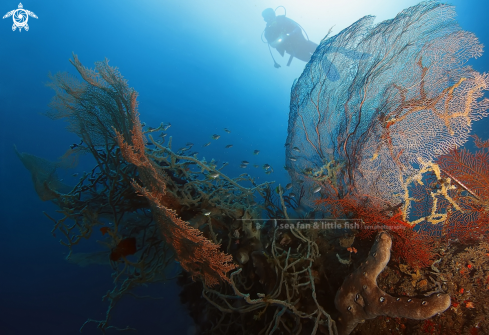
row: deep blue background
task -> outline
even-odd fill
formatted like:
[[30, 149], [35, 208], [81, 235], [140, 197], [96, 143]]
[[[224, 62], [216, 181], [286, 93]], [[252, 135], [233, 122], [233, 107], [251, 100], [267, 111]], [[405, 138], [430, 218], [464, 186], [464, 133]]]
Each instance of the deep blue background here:
[[[263, 9], [284, 4], [288, 9], [287, 15], [299, 21], [315, 42], [321, 39], [332, 25], [337, 24], [333, 32], [337, 32], [363, 15], [374, 14], [387, 18], [416, 2], [383, 0], [371, 1], [371, 10], [360, 8], [353, 14], [349, 8], [328, 6], [326, 1], [303, 1], [300, 9], [294, 1], [112, 1], [29, 1], [23, 3], [25, 9], [33, 11], [40, 19], [29, 18], [30, 31], [11, 32], [12, 18], [0, 20], [0, 297], [0, 334], [77, 334], [80, 326], [88, 317], [102, 320], [107, 305], [100, 299], [112, 286], [109, 268], [100, 266], [81, 268], [65, 261], [66, 251], [50, 233], [52, 223], [42, 215], [42, 210], [53, 214], [56, 208], [52, 204], [41, 202], [35, 193], [28, 173], [14, 154], [13, 143], [21, 150], [53, 160], [64, 153], [70, 144], [78, 141], [75, 136], [66, 131], [62, 121], [52, 121], [43, 115], [53, 94], [47, 86], [49, 72], [67, 71], [76, 73], [68, 61], [74, 51], [86, 66], [92, 67], [93, 63], [106, 57], [117, 67], [139, 93], [141, 120], [155, 127], [161, 122], [172, 122], [171, 132], [176, 148], [192, 141], [202, 156], [230, 162], [225, 172], [232, 176], [243, 172], [238, 166], [243, 159], [255, 164], [269, 163], [274, 167], [275, 173], [267, 177], [261, 169], [247, 168], [257, 181], [274, 180], [284, 183], [288, 180], [283, 166], [290, 88], [294, 78], [300, 76], [304, 63], [294, 60], [291, 67], [285, 67], [285, 60], [274, 54], [283, 67], [278, 70], [274, 68], [267, 47], [259, 39], [265, 24], [259, 15]], [[129, 298], [123, 300], [114, 315], [113, 324], [122, 327], [128, 325], [138, 328], [141, 334], [185, 334], [192, 330], [192, 322], [178, 301], [178, 287], [172, 282], [149, 288], [154, 296], [165, 296], [164, 300], [140, 301]], [[483, 44], [489, 44], [488, 6], [485, 0], [454, 0], [462, 27], [475, 33]], [[489, 55], [472, 62], [479, 72], [489, 72]], [[18, 2], [1, 0], [0, 16], [17, 7]], [[89, 167], [83, 164], [65, 175], [65, 182], [75, 182], [71, 174]], [[477, 132], [486, 139], [489, 134], [482, 125], [476, 125]], [[217, 142], [209, 139], [214, 132], [222, 136]], [[84, 333], [97, 333], [93, 326], [87, 326]], [[319, 2], [323, 3], [324, 13], [315, 8]], [[254, 149], [262, 150], [259, 156], [251, 155]], [[232, 130], [231, 135], [223, 132], [224, 126]], [[204, 149], [201, 145], [210, 141], [212, 145]], [[234, 148], [223, 150], [226, 144], [233, 144]]]

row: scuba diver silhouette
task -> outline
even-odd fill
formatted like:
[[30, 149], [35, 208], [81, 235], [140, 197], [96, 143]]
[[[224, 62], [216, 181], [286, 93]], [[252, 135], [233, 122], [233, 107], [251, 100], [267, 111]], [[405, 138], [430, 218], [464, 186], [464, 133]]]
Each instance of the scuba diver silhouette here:
[[[302, 34], [303, 29], [297, 22], [285, 16], [287, 14], [276, 16], [276, 10], [281, 7], [285, 9], [282, 5], [273, 10], [271, 7], [266, 9], [262, 12], [262, 16], [267, 23], [266, 27], [262, 35], [262, 40], [264, 43], [268, 43], [270, 53], [274, 62], [274, 67], [278, 68], [282, 67], [275, 60], [271, 51], [270, 47], [275, 48], [283, 58], [285, 52], [290, 55], [287, 65], [288, 67], [294, 57], [299, 59], [305, 62], [309, 61], [317, 46], [317, 44], [309, 40], [305, 31], [307, 39]], [[267, 41], [263, 41], [263, 34], [266, 40]]]
[[[266, 27], [262, 34], [262, 40], [263, 42], [268, 44], [269, 50], [273, 60], [275, 69], [282, 67], [275, 60], [271, 51], [271, 47], [276, 49], [283, 58], [285, 52], [290, 55], [287, 65], [288, 67], [294, 57], [306, 62], [308, 62], [318, 46], [315, 42], [310, 41], [305, 31], [298, 23], [291, 19], [286, 17], [286, 11], [284, 6], [279, 6], [274, 10], [271, 8], [263, 9], [262, 16], [267, 23]], [[339, 53], [353, 60], [361, 60], [370, 57], [369, 54], [347, 49], [342, 47], [327, 47], [329, 41], [326, 41], [324, 54], [331, 53]], [[334, 64], [325, 57], [322, 58], [322, 67], [326, 73], [327, 78], [331, 81], [336, 81], [340, 79], [340, 75], [338, 70]], [[275, 11], [281, 7], [285, 10], [285, 14], [277, 16]], [[303, 30], [307, 38], [302, 35]], [[264, 35], [266, 41], [263, 40]]]

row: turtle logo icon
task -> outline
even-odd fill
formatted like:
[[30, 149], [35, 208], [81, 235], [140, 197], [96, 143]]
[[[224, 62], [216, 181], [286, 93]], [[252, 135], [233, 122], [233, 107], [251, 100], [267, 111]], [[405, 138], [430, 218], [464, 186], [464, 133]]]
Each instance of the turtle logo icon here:
[[13, 17], [13, 21], [12, 30], [15, 31], [18, 27], [19, 31], [21, 31], [23, 27], [27, 32], [29, 29], [29, 27], [27, 23], [28, 19], [29, 15], [30, 16], [37, 19], [38, 18], [33, 12], [23, 9], [23, 5], [19, 2], [18, 8], [9, 12], [3, 16], [3, 19], [7, 18], [11, 16]]

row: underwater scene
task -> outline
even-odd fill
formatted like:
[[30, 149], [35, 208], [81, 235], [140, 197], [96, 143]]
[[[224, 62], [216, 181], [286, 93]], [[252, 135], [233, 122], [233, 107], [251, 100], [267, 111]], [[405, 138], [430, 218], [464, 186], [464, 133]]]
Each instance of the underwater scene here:
[[489, 334], [489, 56], [484, 51], [489, 42], [488, 5], [485, 0], [423, 1], [358, 0], [140, 1], [30, 1], [1, 1], [0, 154], [0, 335], [49, 334], [241, 334], [245, 335], [316, 334]]

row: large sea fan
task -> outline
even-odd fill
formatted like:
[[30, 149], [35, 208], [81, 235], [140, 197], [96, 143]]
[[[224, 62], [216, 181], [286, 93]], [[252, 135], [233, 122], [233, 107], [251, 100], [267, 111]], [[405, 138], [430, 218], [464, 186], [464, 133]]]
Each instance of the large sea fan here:
[[[424, 2], [400, 12], [394, 19], [373, 25], [373, 16], [364, 17], [335, 36], [323, 40], [292, 89], [287, 142], [287, 167], [296, 188], [306, 188], [306, 203], [311, 205], [320, 197], [340, 198], [352, 192], [367, 197], [376, 203], [394, 206], [406, 201], [408, 184], [415, 182], [423, 169], [427, 170], [435, 158], [466, 142], [473, 122], [487, 116], [488, 100], [481, 98], [489, 83], [488, 76], [475, 71], [465, 64], [469, 59], [482, 55], [482, 46], [474, 35], [461, 29], [454, 18], [454, 7], [436, 2]], [[332, 81], [329, 74], [333, 65], [340, 79]], [[355, 57], [349, 57], [347, 51], [355, 52]], [[320, 187], [321, 192], [312, 193]]]

